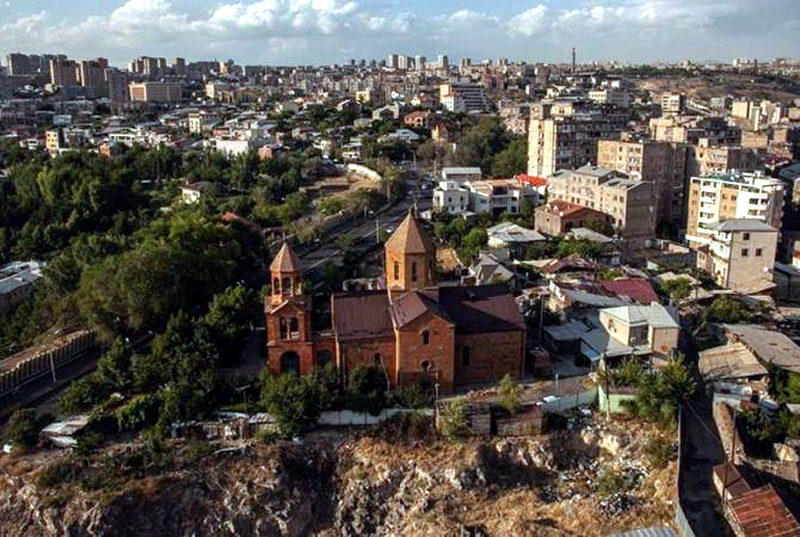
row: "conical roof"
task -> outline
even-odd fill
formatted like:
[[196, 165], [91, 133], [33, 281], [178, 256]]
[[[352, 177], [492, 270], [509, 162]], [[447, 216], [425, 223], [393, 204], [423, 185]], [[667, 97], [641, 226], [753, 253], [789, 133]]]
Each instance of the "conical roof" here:
[[435, 254], [435, 248], [430, 239], [418, 223], [411, 210], [406, 217], [387, 241], [385, 245], [385, 249], [408, 254]]
[[300, 272], [302, 267], [300, 259], [285, 241], [270, 266], [270, 272], [291, 273]]

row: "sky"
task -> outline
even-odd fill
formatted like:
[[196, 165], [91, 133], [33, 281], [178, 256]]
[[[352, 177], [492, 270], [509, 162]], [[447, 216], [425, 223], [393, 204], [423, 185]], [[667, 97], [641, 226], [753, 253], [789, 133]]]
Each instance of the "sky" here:
[[453, 60], [463, 57], [552, 62], [568, 62], [571, 48], [576, 46], [579, 62], [615, 60], [634, 63], [688, 59], [728, 61], [735, 57], [800, 57], [800, 7], [797, 0], [505, 0], [499, 1], [407, 0], [0, 0], [0, 52], [63, 53], [77, 59], [104, 57], [120, 67], [136, 56], [185, 57], [188, 61], [233, 58], [240, 64], [320, 64], [343, 63], [351, 59], [383, 59], [390, 53], [435, 57], [445, 53]]

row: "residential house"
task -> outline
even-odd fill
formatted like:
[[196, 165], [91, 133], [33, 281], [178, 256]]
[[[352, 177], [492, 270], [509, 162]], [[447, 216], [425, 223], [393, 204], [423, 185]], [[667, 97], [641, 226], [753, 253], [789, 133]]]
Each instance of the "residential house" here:
[[511, 258], [524, 258], [529, 247], [538, 242], [543, 242], [547, 240], [542, 234], [534, 230], [530, 230], [511, 222], [503, 222], [487, 229], [488, 239], [488, 246], [491, 248], [506, 250]]
[[535, 230], [549, 236], [562, 236], [575, 228], [582, 228], [593, 222], [611, 222], [611, 217], [601, 212], [573, 203], [561, 200], [556, 200], [540, 206], [535, 209]]
[[705, 227], [712, 232], [709, 245], [697, 251], [697, 266], [707, 271], [720, 286], [748, 294], [773, 287], [773, 279], [772, 272], [774, 267], [778, 236], [778, 230], [758, 220], [741, 218], [710, 224]]

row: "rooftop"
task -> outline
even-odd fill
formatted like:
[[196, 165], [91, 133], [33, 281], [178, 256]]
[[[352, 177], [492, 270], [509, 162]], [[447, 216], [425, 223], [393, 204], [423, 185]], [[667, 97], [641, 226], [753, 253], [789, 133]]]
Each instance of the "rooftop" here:
[[708, 380], [716, 380], [742, 378], [767, 375], [767, 371], [757, 358], [743, 343], [737, 342], [717, 347], [700, 352], [698, 366], [701, 376]]
[[766, 485], [757, 489], [747, 492], [732, 500], [729, 505], [744, 534], [750, 537], [800, 537], [800, 524], [790, 512], [772, 485]]
[[15, 262], [9, 263], [0, 267], [0, 295], [8, 294], [19, 288], [30, 284], [42, 277], [45, 264], [37, 261], [28, 261], [26, 262]]
[[406, 254], [433, 254], [436, 249], [425, 232], [422, 230], [413, 213], [410, 211], [406, 217], [390, 237], [385, 244], [385, 250], [389, 250], [403, 252]]
[[740, 341], [744, 344], [763, 361], [771, 363], [782, 369], [800, 373], [800, 347], [783, 333], [767, 329], [758, 325], [731, 325], [727, 324], [721, 326], [728, 336], [728, 341], [734, 342]]
[[738, 218], [736, 219], [730, 219], [715, 223], [711, 223], [707, 225], [708, 228], [713, 230], [725, 232], [746, 231], [754, 232], [767, 231], [777, 232], [777, 229], [757, 219]]
[[288, 244], [285, 241], [278, 253], [270, 265], [270, 272], [293, 273], [301, 271], [302, 267], [302, 263], [298, 257]]
[[629, 325], [646, 324], [650, 326], [668, 328], [679, 328], [679, 326], [666, 307], [657, 303], [648, 306], [638, 305], [630, 305], [604, 309], [604, 312]]

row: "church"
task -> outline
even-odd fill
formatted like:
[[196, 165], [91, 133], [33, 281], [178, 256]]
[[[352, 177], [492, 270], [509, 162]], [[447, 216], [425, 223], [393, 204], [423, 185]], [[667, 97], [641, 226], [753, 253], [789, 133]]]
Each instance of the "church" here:
[[431, 386], [438, 383], [441, 393], [449, 393], [461, 387], [495, 381], [508, 374], [518, 379], [523, 373], [526, 342], [526, 325], [511, 293], [506, 286], [458, 286], [436, 285], [436, 246], [410, 212], [384, 245], [385, 289], [332, 294], [330, 306], [331, 326], [327, 330], [313, 331], [311, 321], [313, 305], [303, 286], [301, 262], [288, 244], [284, 244], [270, 266], [272, 283], [270, 295], [265, 299], [267, 366], [274, 375], [290, 372], [305, 374], [332, 362], [343, 376], [358, 365], [376, 365], [384, 369], [391, 385], [400, 386], [414, 383]]

